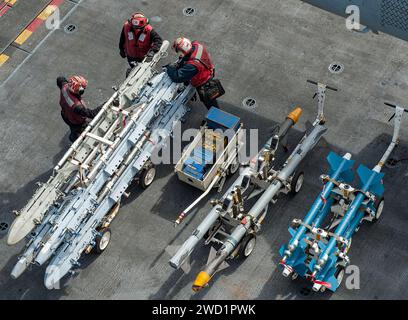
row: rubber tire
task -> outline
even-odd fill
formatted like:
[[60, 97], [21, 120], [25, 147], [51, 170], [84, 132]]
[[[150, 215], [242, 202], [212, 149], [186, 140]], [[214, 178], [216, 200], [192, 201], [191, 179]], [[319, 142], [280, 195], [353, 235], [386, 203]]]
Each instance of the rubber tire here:
[[[238, 256], [243, 258], [244, 259], [245, 259], [250, 256], [253, 252], [256, 246], [256, 238], [255, 234], [249, 234], [244, 237], [240, 246], [239, 252]], [[255, 242], [254, 245], [254, 246], [250, 253], [247, 255], [245, 254], [245, 250], [249, 242], [252, 241], [253, 238]]]
[[[383, 209], [384, 207], [385, 199], [382, 195], [382, 197], [376, 200], [374, 206], [375, 206], [376, 214], [372, 221], [373, 223], [377, 222], [380, 218], [382, 214]], [[382, 210], [380, 214], [380, 217], [377, 218], [377, 215], [378, 209], [380, 206], [381, 202], [383, 202], [383, 206]]]
[[[344, 279], [345, 273], [345, 267], [341, 266], [338, 266], [336, 271], [334, 275], [334, 276], [338, 282], [338, 286], [340, 286]], [[341, 273], [343, 273], [342, 277], [340, 282], [339, 283], [338, 278]]]
[[[152, 164], [147, 167], [148, 168], [143, 169], [141, 174], [140, 177], [140, 184], [143, 189], [147, 189], [153, 182], [155, 178], [156, 174], [156, 170], [153, 164]], [[145, 183], [145, 179], [150, 170], [154, 170], [154, 176], [151, 182], [148, 184]]]
[[[293, 177], [290, 185], [291, 187], [290, 194], [293, 196], [300, 192], [304, 183], [304, 172], [302, 171], [298, 171]], [[303, 180], [301, 185], [298, 191], [296, 191], [296, 187], [298, 180], [301, 176]]]
[[240, 166], [239, 162], [237, 160], [237, 166], [233, 171], [232, 169], [234, 165], [234, 163], [231, 164], [228, 168], [228, 176], [232, 176], [233, 175], [239, 170]]
[[[105, 228], [101, 228], [103, 229], [99, 230], [100, 236], [99, 233], [96, 237], [95, 242], [95, 251], [97, 254], [101, 254], [102, 252], [106, 250], [106, 249], [109, 245], [111, 237], [111, 231], [109, 227]], [[109, 239], [108, 243], [105, 248], [101, 248], [100, 245], [101, 240], [103, 236], [105, 233], [109, 233]]]

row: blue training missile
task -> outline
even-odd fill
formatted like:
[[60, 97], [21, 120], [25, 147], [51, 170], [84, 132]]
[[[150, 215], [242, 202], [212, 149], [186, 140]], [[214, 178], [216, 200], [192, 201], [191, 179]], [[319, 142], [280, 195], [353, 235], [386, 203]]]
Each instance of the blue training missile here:
[[305, 218], [303, 222], [297, 219], [294, 220], [293, 225], [298, 227], [296, 231], [292, 226], [289, 230], [292, 237], [288, 244], [280, 247], [280, 253], [283, 257], [280, 264], [284, 266], [283, 275], [287, 278], [296, 268], [296, 275], [306, 276], [308, 271], [306, 267], [302, 262], [306, 260], [307, 256], [307, 248], [308, 244], [305, 240], [306, 234], [309, 230], [308, 226], [313, 226], [316, 233], [320, 232], [320, 226], [322, 222], [328, 214], [334, 202], [334, 195], [333, 190], [338, 183], [350, 183], [353, 179], [353, 174], [352, 169], [354, 162], [351, 158], [351, 154], [346, 154], [342, 158], [332, 151], [327, 158], [330, 165], [331, 171], [330, 176], [324, 175], [321, 177], [323, 181], [327, 181], [324, 186], [322, 191], [317, 198]]
[[[333, 153], [329, 154], [328, 159], [331, 169], [330, 175], [323, 175], [322, 179], [325, 184], [322, 191], [307, 214], [304, 221], [295, 218], [289, 231], [292, 237], [288, 243], [280, 248], [280, 253], [283, 258], [280, 263], [284, 268], [282, 273], [286, 277], [291, 276], [294, 280], [298, 275], [312, 281], [314, 291], [323, 291], [327, 288], [334, 292], [340, 286], [346, 267], [351, 262], [347, 255], [350, 249], [352, 236], [357, 232], [363, 220], [373, 222], [378, 221], [384, 206], [384, 192], [382, 168], [399, 141], [400, 124], [405, 110], [400, 107], [386, 104], [396, 108], [394, 124], [394, 132], [392, 140], [389, 146], [379, 162], [372, 170], [361, 164], [357, 170], [360, 181], [359, 188], [353, 188], [350, 184], [353, 180], [351, 155], [347, 154], [342, 158]], [[321, 226], [330, 213], [334, 214], [327, 227]]]

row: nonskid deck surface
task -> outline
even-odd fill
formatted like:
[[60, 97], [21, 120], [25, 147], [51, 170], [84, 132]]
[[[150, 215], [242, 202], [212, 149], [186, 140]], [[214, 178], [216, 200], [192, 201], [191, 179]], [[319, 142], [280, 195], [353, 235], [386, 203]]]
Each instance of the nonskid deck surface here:
[[[15, 281], [10, 278], [10, 272], [16, 262], [23, 244], [11, 247], [6, 245], [6, 234], [0, 230], [0, 299], [73, 299], [77, 298], [202, 299], [406, 299], [408, 246], [407, 241], [407, 210], [403, 200], [407, 198], [407, 162], [402, 162], [394, 169], [385, 169], [386, 206], [379, 224], [364, 224], [354, 239], [350, 254], [351, 262], [361, 268], [360, 290], [349, 290], [342, 286], [334, 295], [310, 293], [310, 285], [302, 280], [291, 281], [281, 276], [278, 248], [289, 239], [288, 227], [292, 218], [303, 218], [321, 188], [319, 176], [328, 170], [325, 159], [330, 149], [342, 154], [350, 151], [357, 162], [372, 166], [384, 151], [391, 137], [393, 127], [386, 122], [391, 111], [383, 105], [384, 100], [403, 105], [408, 104], [406, 42], [385, 35], [361, 34], [348, 32], [342, 19], [295, 0], [281, 1], [130, 1], [84, 0], [67, 18], [59, 30], [54, 31], [4, 85], [0, 84], [0, 149], [0, 222], [11, 223], [13, 219], [12, 210], [22, 208], [36, 188], [35, 182], [46, 180], [68, 146], [67, 128], [60, 118], [56, 76], [80, 73], [90, 81], [85, 98], [91, 106], [100, 104], [112, 94], [111, 86], [120, 84], [124, 78], [127, 63], [119, 57], [117, 45], [122, 23], [132, 11], [142, 10], [151, 17], [152, 23], [163, 37], [170, 40], [181, 34], [203, 41], [207, 44], [227, 93], [220, 101], [224, 109], [239, 116], [247, 128], [260, 128], [260, 145], [267, 139], [267, 128], [280, 121], [296, 105], [301, 105], [305, 113], [289, 141], [293, 148], [307, 122], [314, 118], [316, 107], [305, 79], [316, 79], [340, 89], [338, 93], [328, 92], [325, 113], [329, 130], [324, 139], [306, 159], [301, 168], [306, 172], [306, 185], [295, 198], [284, 198], [270, 208], [270, 214], [252, 255], [242, 263], [233, 262], [231, 267], [215, 278], [208, 288], [193, 296], [191, 289], [192, 280], [208, 257], [208, 247], [198, 246], [193, 255], [192, 272], [186, 275], [169, 267], [166, 246], [180, 244], [188, 237], [210, 208], [209, 202], [200, 205], [198, 214], [175, 230], [172, 223], [179, 213], [199, 195], [200, 191], [178, 181], [171, 165], [159, 166], [157, 180], [143, 193], [136, 185], [130, 188], [131, 193], [112, 225], [112, 243], [101, 256], [85, 256], [78, 275], [67, 280], [61, 290], [48, 291], [43, 285], [44, 269], [34, 268]], [[194, 103], [185, 128], [198, 126], [207, 111], [201, 104]], [[0, 77], [3, 81], [22, 61], [18, 53], [10, 53], [10, 59], [0, 67]], [[401, 144], [394, 154], [393, 158], [408, 158], [408, 130], [402, 127]], [[26, 44], [30, 52], [50, 31], [43, 29]], [[343, 73], [334, 76], [327, 70], [332, 61], [345, 65]], [[62, 17], [76, 5], [66, 0], [61, 6]], [[256, 99], [256, 109], [245, 107], [241, 102], [248, 97]], [[76, 32], [67, 35], [62, 28], [67, 24], [76, 24]], [[188, 17], [182, 14], [185, 7], [195, 7], [195, 15]], [[25, 15], [35, 15], [39, 9], [33, 5]], [[3, 20], [16, 9], [17, 5], [4, 14]], [[177, 58], [171, 54], [165, 63]]]

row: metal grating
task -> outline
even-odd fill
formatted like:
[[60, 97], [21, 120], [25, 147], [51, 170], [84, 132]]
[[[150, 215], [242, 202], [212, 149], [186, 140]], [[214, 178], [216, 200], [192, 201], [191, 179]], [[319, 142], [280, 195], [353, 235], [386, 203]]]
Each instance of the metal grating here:
[[250, 109], [255, 109], [257, 107], [257, 103], [255, 99], [251, 97], [246, 97], [243, 101], [243, 103], [242, 101], [244, 107], [246, 107]]
[[183, 9], [183, 14], [186, 16], [191, 17], [189, 16], [193, 16], [195, 15], [197, 10], [193, 7], [187, 7]]
[[335, 62], [329, 65], [329, 71], [333, 74], [339, 74], [343, 72], [344, 70], [344, 65], [340, 63], [336, 62]]
[[64, 32], [68, 34], [69, 34], [73, 33], [77, 31], [77, 26], [74, 24], [67, 24], [64, 28]]
[[382, 0], [381, 5], [381, 25], [384, 27], [393, 27], [403, 31], [408, 31], [408, 0]]
[[0, 222], [0, 234], [6, 233], [8, 229], [9, 225], [8, 223], [4, 222]]

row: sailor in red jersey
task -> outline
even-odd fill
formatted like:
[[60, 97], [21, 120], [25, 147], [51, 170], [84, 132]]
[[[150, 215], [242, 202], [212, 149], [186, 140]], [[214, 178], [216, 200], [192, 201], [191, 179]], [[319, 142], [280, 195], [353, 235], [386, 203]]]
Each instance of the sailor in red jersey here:
[[82, 96], [87, 86], [87, 80], [81, 76], [71, 76], [68, 80], [64, 77], [57, 77], [57, 85], [60, 90], [60, 97], [61, 115], [64, 121], [70, 128], [71, 132], [69, 136], [70, 141], [73, 142], [78, 138], [87, 125], [88, 121], [87, 119], [91, 119], [96, 116], [102, 107], [102, 106], [96, 108], [92, 110], [86, 107], [82, 99]]
[[150, 62], [155, 53], [159, 51], [162, 45], [162, 39], [149, 23], [149, 19], [142, 13], [139, 12], [132, 15], [130, 19], [125, 22], [122, 31], [119, 44], [120, 54], [122, 58], [127, 58], [127, 59], [132, 69], [137, 63], [142, 62], [146, 57], [146, 62]]
[[212, 107], [218, 107], [217, 99], [211, 99], [205, 96], [204, 91], [204, 87], [214, 76], [214, 66], [210, 56], [205, 46], [197, 41], [193, 41], [193, 42], [186, 38], [177, 38], [173, 44], [173, 48], [180, 56], [179, 61], [174, 65], [170, 65], [166, 66], [169, 77], [176, 83], [187, 82], [191, 83], [192, 86], [196, 87], [201, 100], [208, 109]]

